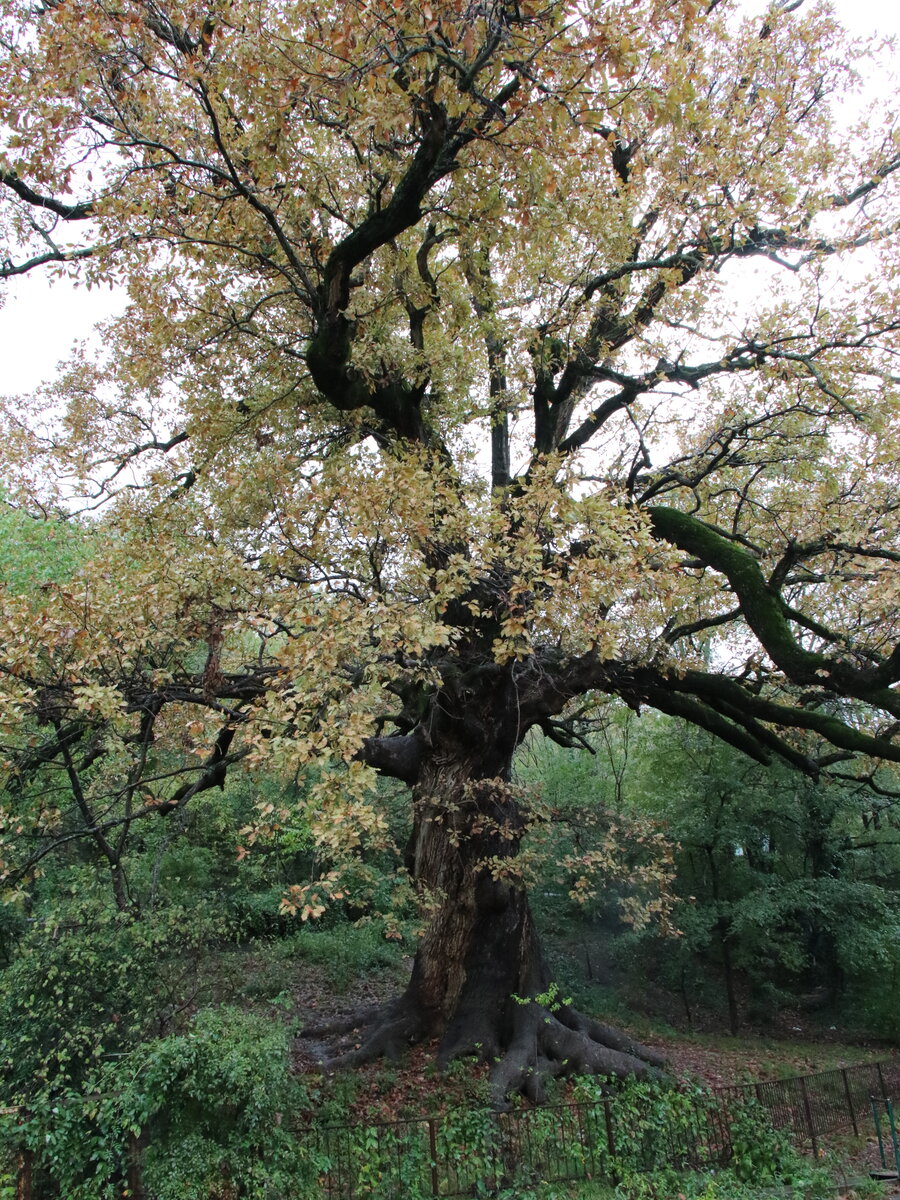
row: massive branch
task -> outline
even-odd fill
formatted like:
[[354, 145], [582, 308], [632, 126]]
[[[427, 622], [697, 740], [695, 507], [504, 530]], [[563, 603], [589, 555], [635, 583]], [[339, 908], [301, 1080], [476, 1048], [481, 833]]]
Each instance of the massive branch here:
[[792, 633], [785, 602], [766, 579], [756, 559], [745, 549], [703, 521], [675, 509], [652, 505], [648, 510], [655, 533], [725, 576], [741, 604], [743, 616], [772, 660], [793, 684], [830, 689], [836, 694], [857, 698], [900, 717], [900, 697], [888, 687], [900, 679], [900, 663], [896, 651], [878, 667], [864, 670], [820, 652], [805, 649]]

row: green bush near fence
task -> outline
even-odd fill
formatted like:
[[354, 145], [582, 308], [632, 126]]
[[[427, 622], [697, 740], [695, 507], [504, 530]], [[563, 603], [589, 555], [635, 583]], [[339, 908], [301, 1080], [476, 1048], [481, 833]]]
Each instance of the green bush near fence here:
[[16, 1194], [16, 1151], [20, 1140], [15, 1119], [8, 1116], [0, 1116], [0, 1200], [15, 1200]]
[[[767, 1109], [751, 1096], [718, 1095], [700, 1087], [635, 1082], [618, 1089], [593, 1077], [575, 1081], [576, 1102], [534, 1110], [514, 1108], [504, 1113], [473, 1107], [404, 1122], [292, 1128], [287, 1115], [309, 1106], [310, 1098], [290, 1071], [286, 1029], [257, 1016], [225, 1007], [199, 1012], [185, 1033], [151, 1041], [99, 1069], [85, 1090], [37, 1100], [26, 1122], [0, 1121], [0, 1160], [10, 1164], [22, 1136], [35, 1157], [35, 1200], [115, 1200], [128, 1185], [128, 1156], [140, 1152], [143, 1188], [150, 1200], [307, 1200], [432, 1200], [436, 1197], [469, 1196], [513, 1200], [668, 1200], [682, 1193], [686, 1200], [756, 1200], [766, 1188], [786, 1186], [809, 1200], [827, 1193], [828, 1174], [792, 1149], [786, 1132], [772, 1129]], [[14, 1179], [0, 1168], [0, 1200], [12, 1200]]]
[[84, 1090], [35, 1096], [28, 1119], [20, 1128], [48, 1195], [74, 1200], [113, 1200], [123, 1194], [130, 1155], [140, 1154], [143, 1187], [154, 1200], [204, 1200], [231, 1192], [247, 1200], [262, 1200], [315, 1195], [319, 1168], [312, 1154], [289, 1131], [287, 1117], [301, 1102], [300, 1086], [290, 1074], [287, 1035], [283, 1026], [241, 1010], [226, 1007], [201, 1011], [184, 1034], [149, 1041], [103, 1066], [87, 1081]]
[[[603, 1081], [588, 1077], [575, 1085], [579, 1103], [499, 1113], [484, 1109], [454, 1110], [435, 1119], [307, 1132], [321, 1150], [320, 1165], [328, 1165], [329, 1196], [369, 1200], [431, 1200], [436, 1196], [488, 1196], [510, 1200], [559, 1200], [577, 1194], [566, 1181], [585, 1179], [585, 1196], [617, 1200], [669, 1200], [681, 1192], [692, 1200], [749, 1200], [760, 1188], [784, 1184], [810, 1189], [819, 1175], [790, 1146], [785, 1134], [772, 1129], [765, 1111], [753, 1098], [730, 1101], [727, 1121], [735, 1142], [733, 1159], [723, 1132], [721, 1106], [715, 1095], [701, 1088], [678, 1089], [668, 1084], [630, 1083], [611, 1098]], [[688, 1166], [706, 1165], [706, 1172], [684, 1173]]]

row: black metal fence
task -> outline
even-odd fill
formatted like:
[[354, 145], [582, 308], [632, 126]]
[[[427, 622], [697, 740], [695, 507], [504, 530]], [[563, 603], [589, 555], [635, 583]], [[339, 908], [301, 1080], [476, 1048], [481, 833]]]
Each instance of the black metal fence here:
[[727, 1127], [715, 1109], [704, 1110], [689, 1099], [677, 1105], [678, 1113], [646, 1125], [637, 1114], [611, 1099], [509, 1111], [467, 1110], [421, 1119], [358, 1126], [312, 1127], [298, 1131], [299, 1142], [307, 1144], [321, 1167], [318, 1181], [322, 1196], [332, 1200], [359, 1200], [363, 1197], [391, 1200], [412, 1196], [465, 1197], [506, 1186], [591, 1179], [614, 1179], [624, 1165], [647, 1170], [667, 1163], [696, 1168], [721, 1164], [731, 1155]]
[[[480, 1109], [454, 1110], [438, 1115], [400, 1121], [334, 1126], [299, 1126], [295, 1129], [298, 1151], [307, 1164], [307, 1174], [322, 1200], [406, 1200], [410, 1197], [465, 1197], [505, 1186], [589, 1179], [614, 1181], [622, 1170], [650, 1171], [663, 1166], [697, 1169], [726, 1164], [733, 1154], [732, 1133], [742, 1113], [763, 1113], [775, 1128], [785, 1130], [797, 1148], [817, 1150], [823, 1137], [841, 1131], [872, 1132], [872, 1097], [900, 1096], [900, 1060], [843, 1068], [785, 1079], [712, 1089], [665, 1089], [643, 1095], [632, 1090], [627, 1099], [613, 1095], [582, 1102], [500, 1112]], [[17, 1150], [16, 1200], [36, 1200], [29, 1153]], [[137, 1170], [130, 1171], [130, 1194], [137, 1200], [144, 1196]], [[17, 1110], [0, 1110], [13, 1122]]]
[[623, 1167], [644, 1172], [665, 1165], [696, 1169], [726, 1164], [732, 1156], [732, 1132], [737, 1114], [751, 1109], [766, 1116], [774, 1128], [784, 1130], [798, 1149], [817, 1151], [824, 1136], [845, 1131], [858, 1135], [872, 1130], [871, 1096], [900, 1095], [900, 1062], [886, 1061], [777, 1080], [684, 1093], [675, 1091], [648, 1098], [645, 1112], [612, 1096], [593, 1101], [502, 1112], [472, 1110], [400, 1122], [298, 1129], [298, 1139], [307, 1145], [320, 1164], [319, 1185], [327, 1200], [400, 1200], [406, 1196], [464, 1197], [505, 1185], [589, 1179], [614, 1180]]
[[648, 1097], [643, 1111], [612, 1096], [593, 1101], [502, 1112], [474, 1110], [399, 1122], [297, 1129], [298, 1138], [320, 1163], [319, 1186], [327, 1200], [361, 1200], [365, 1197], [393, 1200], [408, 1196], [461, 1197], [504, 1185], [587, 1179], [615, 1179], [622, 1167], [645, 1172], [666, 1164], [693, 1169], [726, 1164], [733, 1154], [731, 1135], [737, 1114], [752, 1109], [765, 1115], [776, 1129], [784, 1129], [798, 1148], [817, 1151], [823, 1137], [836, 1132], [872, 1130], [871, 1097], [900, 1094], [900, 1063], [883, 1062], [752, 1084], [718, 1088], [708, 1092], [667, 1092]]
[[767, 1113], [773, 1126], [788, 1131], [797, 1148], [809, 1147], [815, 1153], [822, 1138], [836, 1132], [851, 1130], [858, 1136], [863, 1128], [870, 1130], [873, 1123], [870, 1098], [900, 1096], [900, 1059], [835, 1069], [809, 1075], [716, 1089], [714, 1094], [727, 1103], [728, 1097], [745, 1098], [751, 1094]]

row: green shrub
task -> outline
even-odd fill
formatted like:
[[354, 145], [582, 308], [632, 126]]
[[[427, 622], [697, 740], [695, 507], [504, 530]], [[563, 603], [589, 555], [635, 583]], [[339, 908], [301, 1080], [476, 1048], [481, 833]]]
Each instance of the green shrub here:
[[289, 1130], [287, 1119], [301, 1101], [300, 1089], [290, 1075], [287, 1030], [256, 1015], [225, 1007], [200, 1011], [184, 1033], [146, 1042], [120, 1058], [104, 1063], [80, 1091], [36, 1098], [25, 1132], [40, 1167], [56, 1192], [70, 1200], [112, 1200], [120, 1195], [130, 1153], [140, 1144], [144, 1187], [153, 1200], [207, 1200], [233, 1194], [248, 1200], [291, 1200], [300, 1195], [315, 1195], [316, 1161]]
[[29, 1102], [36, 1092], [53, 1094], [77, 1085], [108, 1053], [121, 1053], [132, 1039], [148, 1031], [153, 968], [166, 942], [162, 931], [104, 915], [80, 914], [51, 928], [39, 927], [20, 945], [14, 961], [0, 975], [0, 1074], [5, 1082], [5, 1103]]
[[127, 1053], [142, 1040], [171, 1031], [185, 1008], [185, 995], [199, 1005], [198, 963], [222, 927], [216, 915], [174, 907], [161, 910], [141, 920], [89, 903], [69, 906], [64, 917], [49, 916], [20, 941], [12, 963], [0, 973], [0, 1076], [4, 1081], [3, 1103], [31, 1103], [36, 1095], [76, 1090], [108, 1057]]
[[368, 976], [374, 972], [398, 970], [405, 952], [400, 944], [386, 939], [382, 925], [377, 921], [354, 925], [344, 923], [328, 928], [306, 926], [274, 946], [273, 951], [278, 957], [299, 958], [324, 968], [328, 984], [336, 991], [345, 991], [354, 980]]
[[17, 1126], [17, 1119], [9, 1115], [1, 1115], [0, 1120], [0, 1200], [16, 1200], [16, 1152], [20, 1143], [20, 1135]]

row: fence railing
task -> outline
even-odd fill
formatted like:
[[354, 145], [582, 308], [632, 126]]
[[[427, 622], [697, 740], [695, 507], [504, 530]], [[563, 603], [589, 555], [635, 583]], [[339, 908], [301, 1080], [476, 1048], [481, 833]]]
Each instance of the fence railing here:
[[872, 1125], [871, 1098], [900, 1096], [900, 1060], [879, 1062], [835, 1069], [808, 1075], [715, 1089], [713, 1093], [727, 1103], [727, 1098], [753, 1096], [768, 1114], [774, 1127], [787, 1130], [798, 1147], [809, 1146], [815, 1153], [822, 1138], [826, 1135], [850, 1129], [858, 1136], [862, 1127], [868, 1128]]
[[666, 1164], [693, 1169], [727, 1164], [732, 1155], [731, 1129], [735, 1113], [750, 1103], [758, 1107], [776, 1129], [783, 1129], [798, 1149], [818, 1150], [824, 1136], [850, 1130], [857, 1136], [872, 1127], [871, 1096], [900, 1095], [900, 1062], [886, 1061], [764, 1082], [715, 1088], [693, 1100], [686, 1098], [668, 1113], [639, 1115], [612, 1096], [597, 1101], [500, 1112], [478, 1110], [401, 1122], [299, 1129], [298, 1134], [319, 1158], [321, 1194], [329, 1200], [358, 1200], [371, 1196], [393, 1200], [413, 1194], [460, 1198], [481, 1189], [516, 1183], [614, 1179], [623, 1165], [644, 1172]]
[[483, 1109], [456, 1111], [439, 1116], [359, 1126], [310, 1127], [296, 1131], [320, 1163], [319, 1186], [326, 1200], [355, 1200], [376, 1195], [381, 1200], [399, 1200], [408, 1196], [463, 1197], [506, 1186], [591, 1179], [614, 1179], [625, 1165], [637, 1171], [670, 1164], [693, 1169], [724, 1164], [732, 1154], [727, 1124], [718, 1107], [703, 1106], [673, 1092], [679, 1102], [666, 1119], [643, 1123], [639, 1115], [612, 1098], [501, 1112]]
[[[872, 1128], [872, 1097], [900, 1096], [900, 1059], [837, 1069], [808, 1075], [693, 1092], [665, 1091], [647, 1099], [642, 1109], [613, 1095], [590, 1101], [507, 1111], [472, 1109], [398, 1121], [334, 1126], [296, 1126], [298, 1152], [307, 1158], [323, 1200], [403, 1200], [411, 1196], [462, 1197], [507, 1185], [591, 1179], [614, 1181], [623, 1168], [646, 1172], [665, 1165], [696, 1169], [727, 1164], [732, 1155], [731, 1131], [736, 1115], [749, 1105], [765, 1113], [773, 1126], [786, 1131], [797, 1148], [817, 1150], [824, 1136], [850, 1129], [857, 1135]], [[24, 1148], [16, 1150], [16, 1200], [41, 1200], [33, 1185], [32, 1157]], [[132, 1147], [128, 1153], [130, 1194], [136, 1200], [146, 1200]], [[15, 1121], [22, 1110], [0, 1107], [0, 1117]]]

